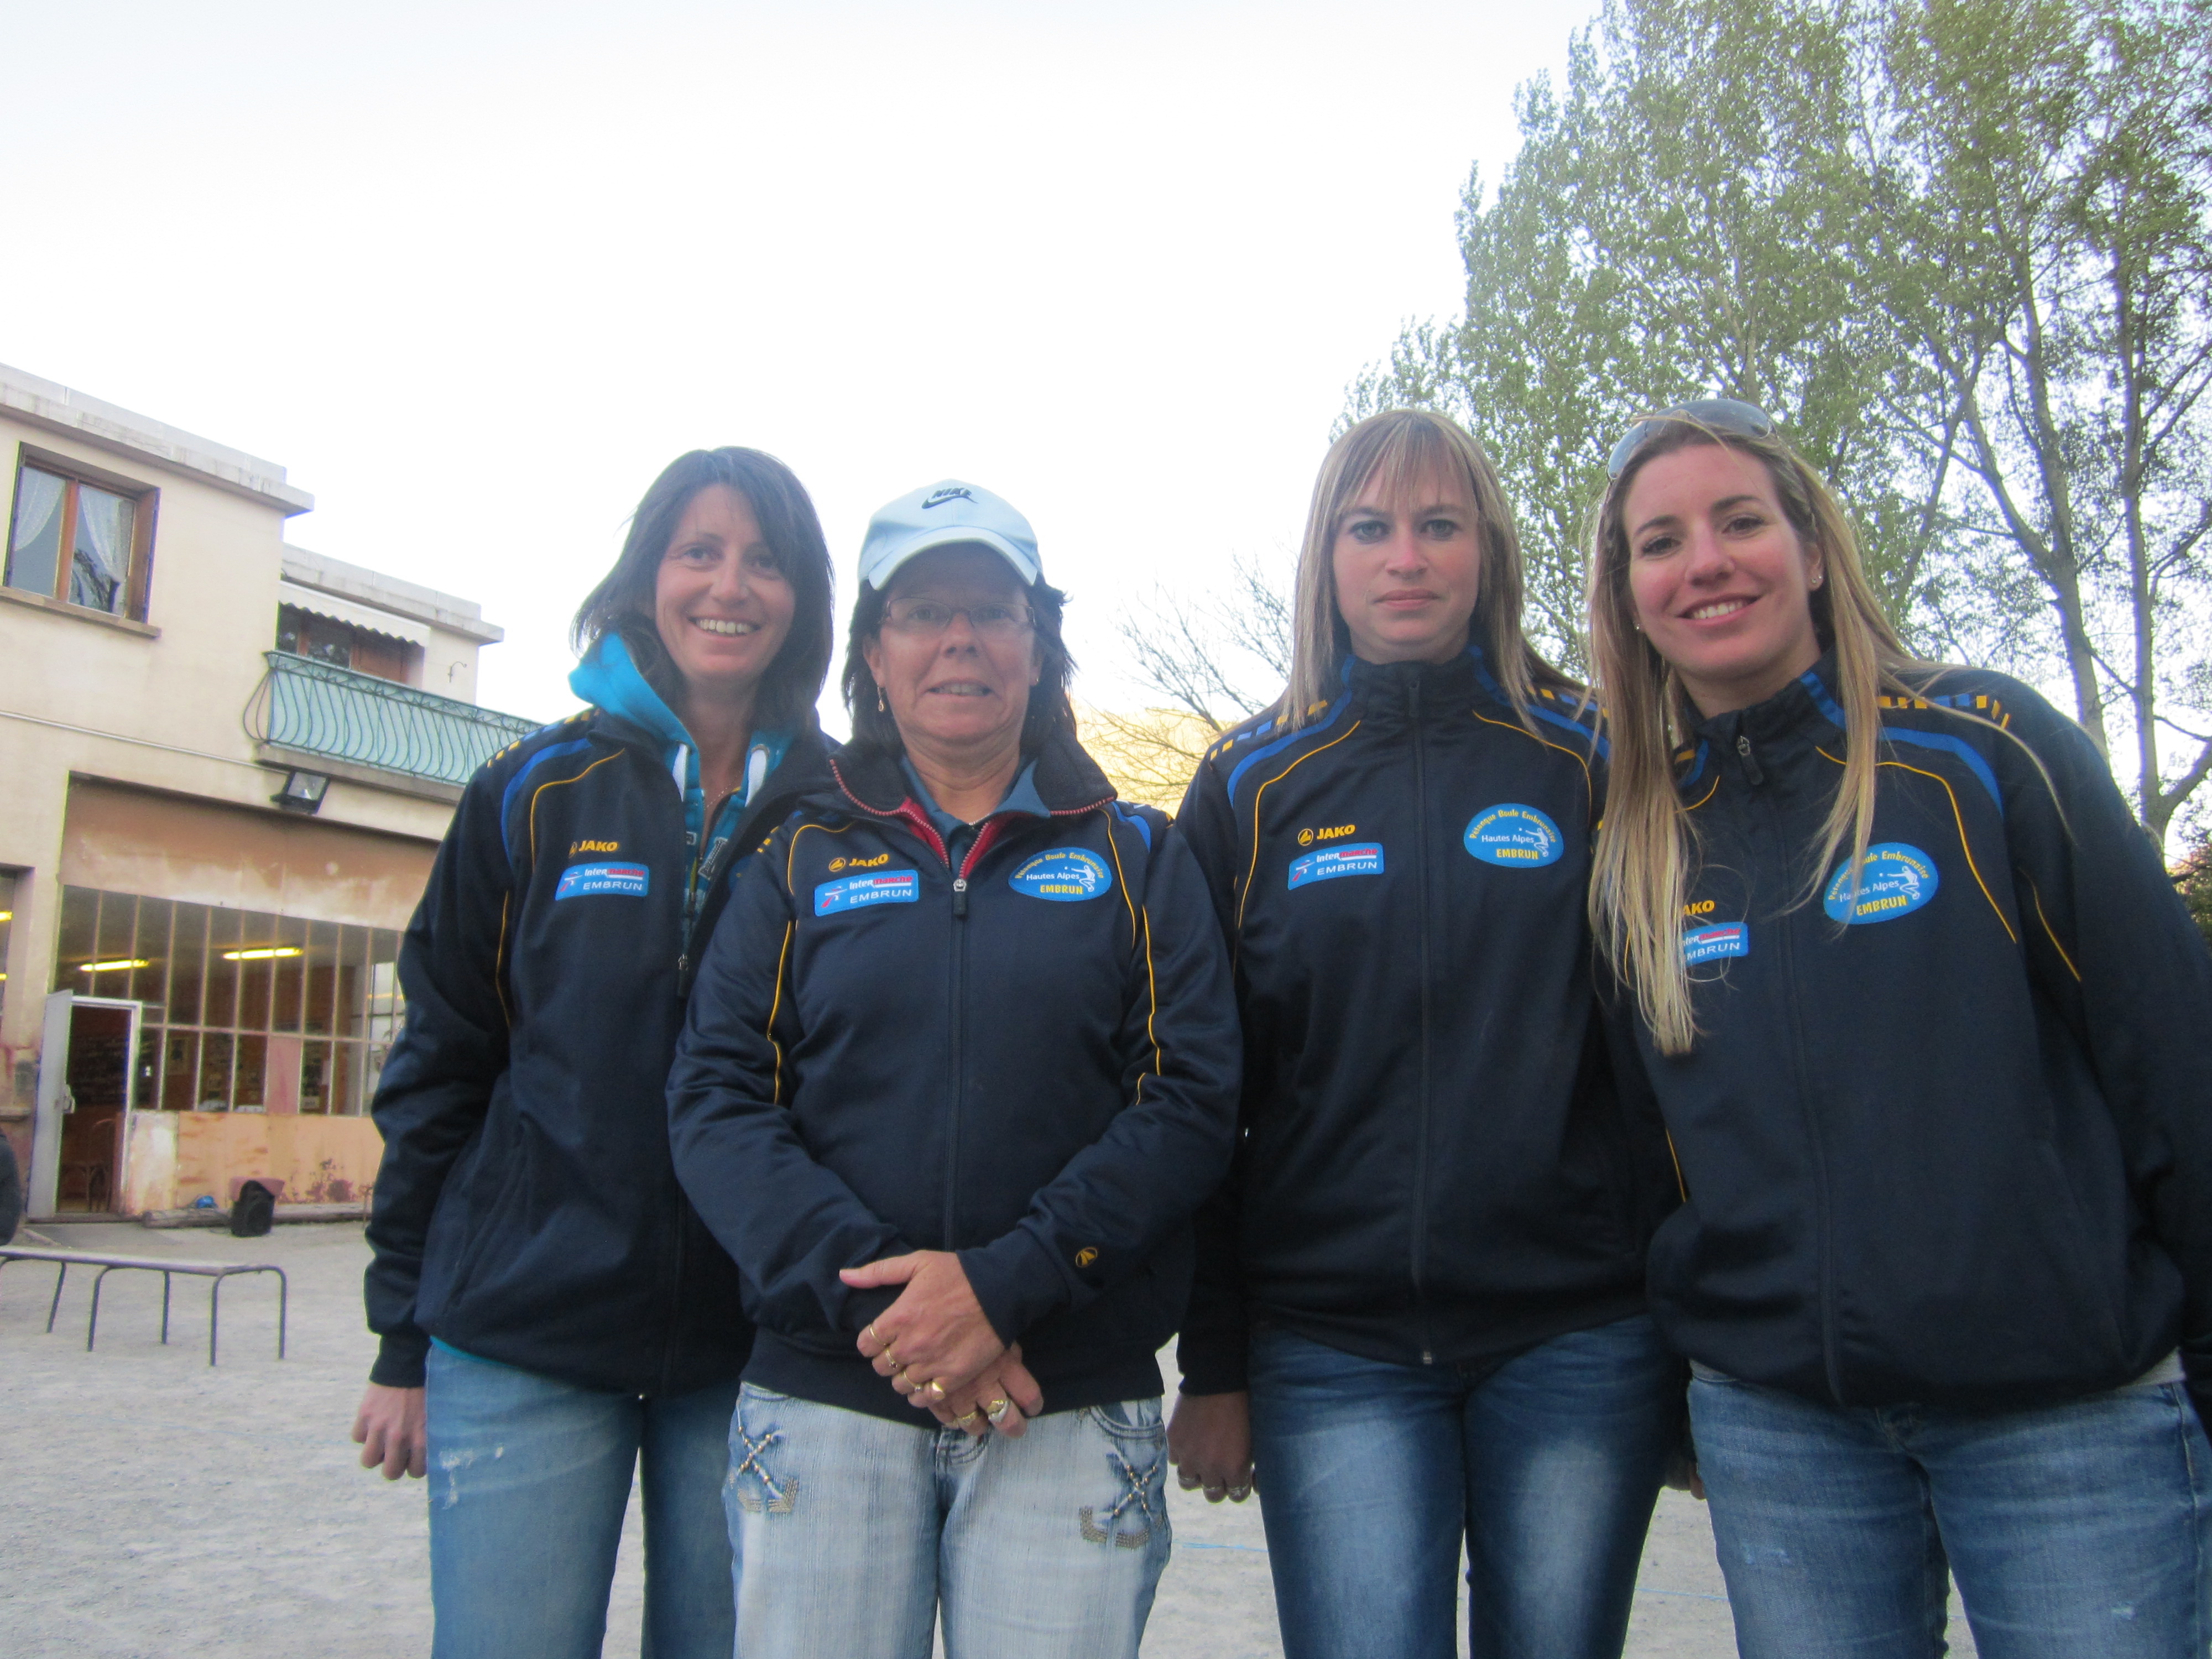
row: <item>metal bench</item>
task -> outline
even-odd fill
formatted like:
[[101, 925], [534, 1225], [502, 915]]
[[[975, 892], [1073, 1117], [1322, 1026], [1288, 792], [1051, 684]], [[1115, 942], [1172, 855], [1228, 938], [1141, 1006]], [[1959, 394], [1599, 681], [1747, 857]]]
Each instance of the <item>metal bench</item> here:
[[107, 1273], [119, 1270], [160, 1272], [163, 1277], [161, 1343], [168, 1343], [171, 1276], [179, 1273], [210, 1279], [210, 1365], [217, 1363], [221, 1284], [229, 1276], [273, 1272], [279, 1278], [280, 1298], [277, 1358], [284, 1358], [289, 1284], [282, 1267], [272, 1263], [249, 1264], [126, 1256], [10, 1245], [0, 1247], [0, 1269], [16, 1261], [40, 1261], [58, 1263], [58, 1273], [46, 1329], [52, 1332], [66, 1276], [70, 1266], [96, 1267], [100, 1270], [93, 1288], [86, 1348], [91, 1352], [95, 1342], [100, 1287]]

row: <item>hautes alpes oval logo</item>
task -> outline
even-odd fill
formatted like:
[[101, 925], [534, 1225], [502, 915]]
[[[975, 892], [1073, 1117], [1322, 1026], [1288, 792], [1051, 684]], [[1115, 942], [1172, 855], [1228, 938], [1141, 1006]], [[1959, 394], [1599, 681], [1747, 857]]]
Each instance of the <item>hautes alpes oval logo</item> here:
[[1849, 863], [1836, 872], [1824, 892], [1823, 907], [1830, 919], [1852, 925], [1888, 921], [1911, 914], [1928, 903], [1937, 891], [1941, 878], [1935, 861], [1923, 850], [1905, 843], [1879, 843], [1869, 848], [1854, 894]]
[[1060, 902], [1082, 902], [1101, 896], [1113, 890], [1113, 875], [1103, 859], [1082, 848], [1065, 848], [1048, 849], [1023, 862], [1009, 877], [1009, 884], [1017, 891], [1033, 897]]
[[1537, 868], [1555, 863], [1564, 855], [1565, 840], [1555, 822], [1539, 809], [1519, 803], [1502, 803], [1480, 811], [1468, 824], [1463, 839], [1466, 850], [1478, 860], [1500, 867]]

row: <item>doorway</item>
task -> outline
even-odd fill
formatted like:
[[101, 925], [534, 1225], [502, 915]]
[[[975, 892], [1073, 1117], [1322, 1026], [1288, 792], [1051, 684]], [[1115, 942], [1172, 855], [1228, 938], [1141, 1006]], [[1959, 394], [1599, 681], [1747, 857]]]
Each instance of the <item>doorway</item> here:
[[[127, 1125], [136, 1101], [142, 1004], [135, 1000], [74, 997], [65, 990], [48, 998], [31, 1183], [33, 1215], [114, 1213], [123, 1191]], [[62, 1058], [60, 1067], [52, 1067], [46, 1055]]]

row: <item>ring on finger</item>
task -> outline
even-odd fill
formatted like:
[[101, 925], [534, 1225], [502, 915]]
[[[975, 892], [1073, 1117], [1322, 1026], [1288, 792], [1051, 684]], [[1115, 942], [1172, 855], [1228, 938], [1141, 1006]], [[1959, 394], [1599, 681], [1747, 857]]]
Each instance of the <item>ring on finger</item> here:
[[940, 1400], [945, 1398], [947, 1391], [943, 1380], [939, 1378], [932, 1380], [924, 1386], [934, 1399]]
[[953, 1426], [964, 1427], [978, 1419], [983, 1414], [978, 1407], [971, 1407], [968, 1412], [950, 1420]]
[[994, 1426], [1000, 1425], [1012, 1408], [1011, 1401], [1006, 1398], [1001, 1397], [992, 1401], [983, 1408], [988, 1418]]

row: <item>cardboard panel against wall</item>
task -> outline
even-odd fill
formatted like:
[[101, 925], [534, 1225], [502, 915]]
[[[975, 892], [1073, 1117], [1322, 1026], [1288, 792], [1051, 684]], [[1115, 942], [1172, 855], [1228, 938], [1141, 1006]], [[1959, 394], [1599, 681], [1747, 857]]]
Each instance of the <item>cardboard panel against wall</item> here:
[[86, 780], [71, 781], [61, 859], [64, 884], [320, 921], [404, 929], [425, 885], [435, 850], [434, 844], [272, 811], [263, 813]]

